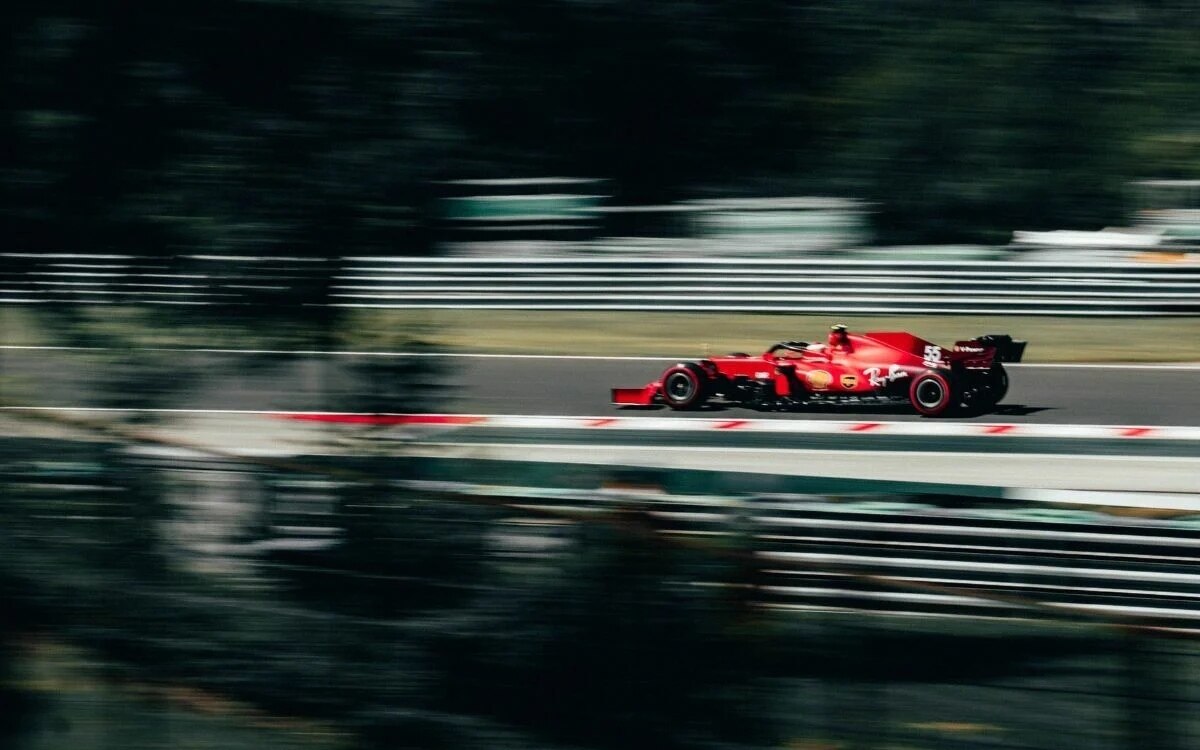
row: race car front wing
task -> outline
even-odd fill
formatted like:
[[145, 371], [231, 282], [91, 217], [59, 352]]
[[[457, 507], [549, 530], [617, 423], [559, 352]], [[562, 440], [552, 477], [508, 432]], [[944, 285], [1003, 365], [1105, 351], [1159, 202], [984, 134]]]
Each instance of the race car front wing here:
[[656, 381], [641, 388], [611, 388], [611, 401], [613, 405], [624, 406], [650, 406], [655, 404], [660, 390], [660, 383]]

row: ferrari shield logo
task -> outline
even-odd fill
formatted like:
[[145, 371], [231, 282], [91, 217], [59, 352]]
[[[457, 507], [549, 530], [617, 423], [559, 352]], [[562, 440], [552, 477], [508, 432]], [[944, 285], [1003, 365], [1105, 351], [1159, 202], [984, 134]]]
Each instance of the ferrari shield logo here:
[[816, 389], [827, 389], [832, 382], [832, 376], [827, 371], [819, 370], [813, 370], [806, 375], [810, 386]]
[[855, 388], [857, 384], [857, 375], [845, 374], [840, 377], [840, 385], [843, 390], [851, 390]]

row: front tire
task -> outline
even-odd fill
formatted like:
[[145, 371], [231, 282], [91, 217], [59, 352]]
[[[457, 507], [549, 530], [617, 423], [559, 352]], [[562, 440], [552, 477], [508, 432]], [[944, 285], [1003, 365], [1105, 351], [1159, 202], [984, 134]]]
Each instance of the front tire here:
[[945, 416], [951, 411], [958, 398], [951, 380], [948, 376], [940, 372], [931, 370], [925, 372], [913, 379], [909, 391], [909, 398], [915, 410], [921, 415], [931, 417]]
[[670, 368], [662, 374], [660, 390], [662, 398], [669, 407], [678, 410], [690, 410], [698, 408], [704, 404], [708, 397], [709, 386], [707, 375], [701, 367], [693, 363], [683, 363]]

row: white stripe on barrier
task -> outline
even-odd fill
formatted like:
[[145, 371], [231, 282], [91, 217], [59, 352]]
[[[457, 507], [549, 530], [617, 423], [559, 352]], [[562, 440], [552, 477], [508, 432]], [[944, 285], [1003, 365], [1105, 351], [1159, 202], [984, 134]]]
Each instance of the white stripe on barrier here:
[[[454, 256], [434, 257], [391, 256], [385, 257], [343, 256], [338, 260], [380, 266], [410, 267], [415, 266], [441, 267], [466, 266], [495, 267], [527, 267], [531, 265], [549, 265], [567, 267], [580, 267], [610, 265], [651, 265], [684, 266], [690, 270], [700, 266], [771, 267], [806, 266], [842, 269], [860, 267], [866, 268], [896, 266], [901, 263], [869, 259], [819, 259], [743, 258], [650, 258], [639, 256], [628, 256], [615, 260], [611, 258], [549, 258], [533, 255], [492, 258]], [[1097, 262], [1081, 261], [1064, 262], [1050, 261], [1018, 262], [1000, 262], [989, 260], [917, 260], [903, 260], [904, 267], [920, 269], [943, 267], [1009, 271], [1009, 269], [1074, 269], [1098, 271]], [[1124, 261], [1118, 261], [1103, 265], [1104, 272], [1110, 273], [1124, 269], [1156, 272], [1169, 270], [1176, 267]]]
[[1200, 494], [1190, 494], [1150, 492], [1120, 492], [1011, 488], [1005, 490], [1003, 494], [1006, 499], [1028, 502], [1052, 503], [1057, 505], [1108, 506], [1130, 507], [1160, 510], [1175, 510], [1193, 512], [1200, 512]]
[[825, 566], [842, 566], [920, 569], [927, 571], [942, 571], [1005, 574], [1024, 577], [1033, 576], [1052, 576], [1082, 579], [1102, 579], [1110, 581], [1134, 581], [1200, 585], [1200, 574], [1165, 571], [1111, 568], [1083, 568], [1041, 564], [1002, 562], [984, 562], [956, 559], [933, 559], [910, 557], [883, 557], [879, 556], [778, 551], [761, 551], [756, 553], [756, 557], [765, 561], [786, 562], [794, 561]]

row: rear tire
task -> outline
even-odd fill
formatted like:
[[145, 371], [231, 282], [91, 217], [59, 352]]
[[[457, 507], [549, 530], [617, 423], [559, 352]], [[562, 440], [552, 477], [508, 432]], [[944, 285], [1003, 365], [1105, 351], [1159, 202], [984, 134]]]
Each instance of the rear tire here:
[[949, 376], [937, 371], [930, 370], [923, 373], [914, 378], [909, 389], [909, 398], [915, 410], [923, 416], [936, 417], [947, 415], [955, 405], [959, 398], [953, 383]]
[[1007, 394], [1009, 386], [1009, 381], [1007, 373], [1005, 369], [1001, 363], [997, 362], [992, 365], [987, 378], [987, 384], [989, 391], [988, 399], [990, 402], [990, 406], [994, 406], [1000, 402]]
[[698, 408], [706, 402], [709, 394], [708, 376], [700, 366], [693, 363], [683, 363], [670, 368], [662, 374], [660, 390], [663, 400], [670, 408], [678, 410], [690, 410]]
[[981, 414], [991, 411], [1008, 392], [1008, 377], [1002, 365], [997, 362], [992, 365], [988, 372], [971, 380], [969, 391], [963, 394], [963, 398], [968, 400], [967, 411], [972, 414]]

